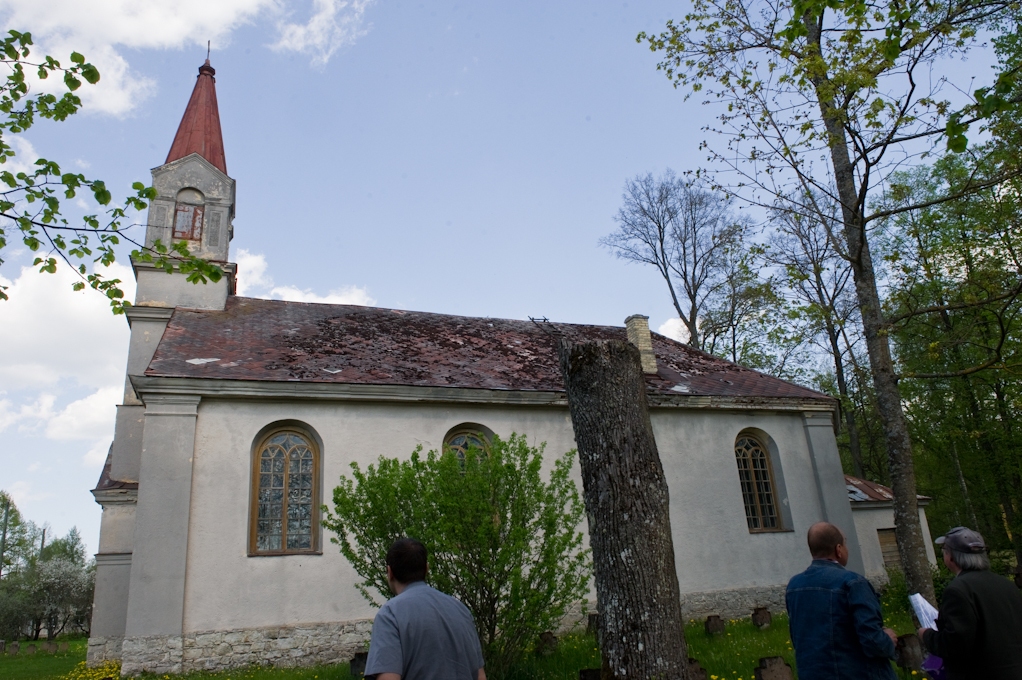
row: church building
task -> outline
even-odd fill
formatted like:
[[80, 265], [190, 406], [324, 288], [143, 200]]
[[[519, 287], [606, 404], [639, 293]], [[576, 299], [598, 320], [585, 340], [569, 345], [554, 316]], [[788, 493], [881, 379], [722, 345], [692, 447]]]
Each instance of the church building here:
[[[235, 182], [228, 173], [216, 100], [214, 70], [206, 60], [165, 162], [151, 172], [157, 194], [148, 210], [146, 243], [186, 240], [192, 252], [219, 264], [226, 274], [219, 282], [194, 285], [183, 276], [134, 261], [138, 295], [126, 313], [131, 330], [123, 404], [118, 406], [114, 443], [94, 494], [103, 511], [88, 662], [120, 659], [124, 675], [228, 668], [254, 664], [301, 665], [346, 661], [366, 645], [375, 611], [353, 586], [359, 579], [321, 525], [319, 509], [353, 460], [364, 467], [382, 455], [407, 457], [418, 444], [429, 450], [518, 432], [556, 456], [576, 446], [552, 335], [533, 321], [470, 317], [351, 305], [315, 304], [238, 297], [230, 251], [235, 211]], [[877, 540], [877, 535], [858, 537], [834, 434], [838, 402], [829, 396], [733, 364], [650, 332], [646, 317], [634, 315], [622, 327], [554, 324], [561, 334], [580, 339], [619, 338], [640, 348], [655, 434], [669, 488], [677, 571], [686, 616], [748, 616], [755, 606], [782, 612], [784, 584], [810, 562], [804, 536], [811, 523], [826, 519], [843, 528], [849, 540], [851, 569], [864, 572], [860, 542]]]

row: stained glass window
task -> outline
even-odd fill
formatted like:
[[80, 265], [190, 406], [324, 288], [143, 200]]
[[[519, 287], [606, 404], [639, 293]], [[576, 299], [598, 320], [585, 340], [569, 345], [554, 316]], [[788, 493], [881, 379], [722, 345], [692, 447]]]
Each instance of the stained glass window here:
[[749, 435], [742, 435], [736, 440], [735, 451], [748, 526], [751, 531], [777, 530], [782, 528], [779, 522], [768, 451], [757, 439]]
[[487, 447], [487, 444], [483, 434], [475, 431], [458, 431], [448, 437], [444, 444], [446, 448], [456, 453], [460, 459], [464, 460], [466, 454], [469, 449], [473, 448], [485, 451]]
[[263, 443], [257, 455], [255, 510], [253, 540], [255, 553], [276, 553], [307, 552], [316, 550], [315, 523], [317, 462], [314, 448], [306, 436], [294, 431], [281, 431], [271, 435]]

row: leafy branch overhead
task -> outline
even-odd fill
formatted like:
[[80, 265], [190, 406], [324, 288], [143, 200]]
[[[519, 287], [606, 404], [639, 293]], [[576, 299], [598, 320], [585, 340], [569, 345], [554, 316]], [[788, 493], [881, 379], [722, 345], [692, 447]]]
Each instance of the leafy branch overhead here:
[[[3, 252], [11, 238], [19, 238], [28, 249], [38, 254], [33, 263], [43, 273], [55, 273], [61, 261], [78, 275], [73, 290], [81, 290], [88, 286], [106, 295], [115, 314], [122, 313], [127, 305], [119, 278], [106, 278], [99, 266], [108, 267], [116, 261], [115, 247], [123, 241], [135, 246], [130, 256], [137, 261], [150, 263], [169, 272], [180, 270], [193, 284], [219, 280], [224, 273], [217, 265], [191, 254], [185, 240], [167, 245], [158, 241], [148, 246], [127, 234], [129, 213], [144, 211], [156, 190], [139, 182], [132, 184], [133, 193], [125, 199], [123, 205], [110, 207], [103, 215], [87, 215], [72, 224], [62, 213], [62, 201], [76, 198], [81, 191], [88, 192], [100, 206], [111, 206], [113, 196], [102, 180], [88, 178], [82, 174], [63, 172], [57, 162], [41, 158], [33, 161], [29, 170], [8, 170], [17, 155], [11, 140], [30, 129], [40, 118], [60, 122], [81, 110], [82, 102], [76, 93], [84, 83], [95, 84], [101, 79], [98, 70], [79, 53], [72, 52], [68, 67], [49, 55], [30, 62], [32, 35], [12, 30], [0, 42], [1, 62], [9, 69], [5, 80], [0, 84], [0, 166], [0, 209], [0, 265], [4, 263]], [[32, 93], [28, 73], [41, 80], [60, 77], [66, 90], [58, 96], [49, 92]], [[0, 286], [0, 300], [8, 299], [5, 286]]]

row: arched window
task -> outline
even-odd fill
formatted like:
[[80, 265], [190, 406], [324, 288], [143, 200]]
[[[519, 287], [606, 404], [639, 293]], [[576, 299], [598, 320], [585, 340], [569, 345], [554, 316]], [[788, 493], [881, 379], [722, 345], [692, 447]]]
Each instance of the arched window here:
[[177, 240], [188, 240], [201, 241], [204, 211], [204, 195], [196, 189], [186, 188], [178, 192], [173, 228], [173, 238]]
[[777, 506], [777, 498], [769, 452], [759, 439], [751, 434], [743, 433], [736, 439], [735, 452], [749, 531], [774, 531], [782, 529]]
[[460, 459], [464, 460], [466, 452], [473, 447], [485, 451], [489, 448], [489, 441], [493, 432], [483, 426], [475, 423], [463, 423], [450, 430], [444, 438], [444, 449], [455, 452]]
[[255, 451], [253, 478], [253, 497], [250, 536], [250, 554], [282, 554], [316, 552], [318, 548], [319, 457], [316, 445], [307, 433], [291, 427], [273, 430], [263, 437]]

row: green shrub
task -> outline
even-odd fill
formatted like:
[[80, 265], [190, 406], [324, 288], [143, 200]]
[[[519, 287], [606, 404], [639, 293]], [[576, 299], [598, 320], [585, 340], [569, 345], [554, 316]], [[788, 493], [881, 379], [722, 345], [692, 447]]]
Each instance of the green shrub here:
[[462, 460], [456, 453], [431, 451], [423, 458], [420, 447], [406, 460], [384, 458], [363, 470], [353, 462], [351, 479], [343, 475], [333, 494], [333, 511], [326, 510], [324, 525], [336, 534], [335, 542], [363, 581], [356, 587], [375, 606], [381, 606], [375, 596], [390, 597], [383, 564], [387, 550], [395, 539], [408, 535], [424, 542], [430, 555], [429, 583], [438, 589], [459, 598], [472, 612], [482, 641], [488, 674], [499, 679], [544, 630], [554, 629], [571, 604], [587, 595], [591, 566], [579, 527], [585, 511], [570, 473], [574, 451], [557, 458], [546, 484], [541, 477], [543, 447], [529, 447], [524, 436], [513, 434], [506, 441], [495, 436], [487, 451], [469, 450]]

